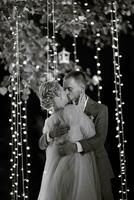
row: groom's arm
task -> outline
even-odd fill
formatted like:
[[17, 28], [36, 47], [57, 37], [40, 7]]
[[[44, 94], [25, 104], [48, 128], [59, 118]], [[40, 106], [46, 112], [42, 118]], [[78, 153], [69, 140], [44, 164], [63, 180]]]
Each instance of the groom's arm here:
[[87, 139], [80, 140], [79, 142], [81, 145], [81, 151], [78, 152], [81, 152], [86, 153], [91, 151], [93, 150], [95, 151], [100, 145], [104, 145], [107, 134], [108, 128], [108, 111], [107, 106], [103, 106], [97, 116], [97, 117], [95, 121], [95, 125], [96, 135], [91, 138]]
[[95, 125], [96, 135], [91, 138], [87, 139], [83, 139], [75, 143], [68, 141], [64, 144], [60, 145], [60, 149], [61, 151], [59, 152], [62, 156], [77, 152], [80, 153], [87, 153], [91, 151], [95, 151], [96, 149], [97, 148], [103, 144], [104, 145], [107, 133], [108, 127], [108, 110], [106, 106], [102, 106], [95, 120]]

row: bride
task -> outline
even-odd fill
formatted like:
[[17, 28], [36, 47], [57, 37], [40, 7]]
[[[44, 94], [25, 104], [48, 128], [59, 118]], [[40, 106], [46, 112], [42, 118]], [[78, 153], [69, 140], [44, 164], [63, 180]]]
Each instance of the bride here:
[[58, 150], [58, 145], [68, 140], [72, 142], [76, 142], [84, 138], [89, 138], [95, 136], [95, 130], [94, 125], [92, 121], [79, 107], [75, 105], [67, 104], [68, 102], [67, 97], [62, 87], [58, 83], [57, 81], [53, 81], [49, 82], [43, 83], [40, 87], [39, 93], [41, 105], [44, 109], [49, 109], [52, 107], [54, 108], [54, 112], [50, 117], [45, 120], [45, 124], [43, 128], [43, 133], [42, 137], [49, 135], [49, 132], [53, 130], [54, 126], [58, 124], [61, 125], [66, 125], [70, 127], [68, 133], [59, 137], [52, 139], [51, 140], [46, 150], [46, 161], [43, 174], [42, 179], [38, 200], [100, 200], [101, 198], [99, 181], [97, 169], [94, 155], [94, 151], [86, 154], [77, 153], [73, 153], [69, 155], [63, 157], [59, 155]]

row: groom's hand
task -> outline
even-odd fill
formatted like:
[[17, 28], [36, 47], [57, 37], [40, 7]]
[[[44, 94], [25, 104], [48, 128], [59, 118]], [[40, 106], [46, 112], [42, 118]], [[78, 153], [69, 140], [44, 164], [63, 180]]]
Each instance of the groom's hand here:
[[59, 137], [65, 134], [67, 134], [70, 128], [67, 126], [59, 125], [61, 126], [55, 126], [53, 130], [53, 131], [50, 132], [49, 135], [51, 138]]
[[77, 151], [77, 145], [74, 143], [69, 142], [71, 141], [66, 141], [63, 143], [58, 145], [59, 153], [61, 156], [69, 155], [70, 154], [78, 152]]

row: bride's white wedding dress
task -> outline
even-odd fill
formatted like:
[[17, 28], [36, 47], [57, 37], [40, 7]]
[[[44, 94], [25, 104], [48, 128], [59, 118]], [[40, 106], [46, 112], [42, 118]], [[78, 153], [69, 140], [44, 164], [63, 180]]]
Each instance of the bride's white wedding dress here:
[[69, 125], [70, 128], [69, 133], [53, 140], [51, 142], [46, 151], [46, 161], [42, 179], [41, 187], [39, 193], [38, 200], [100, 200], [101, 198], [99, 180], [95, 159], [94, 152], [86, 153], [87, 154], [75, 153], [61, 157], [58, 152], [58, 146], [57, 148], [58, 143], [62, 142], [66, 140], [70, 140], [72, 142], [76, 142], [84, 138], [89, 138], [95, 135], [95, 130], [93, 122], [75, 105], [68, 105], [63, 109], [54, 113], [45, 121], [44, 129], [46, 134], [53, 129], [54, 125], [58, 123]]

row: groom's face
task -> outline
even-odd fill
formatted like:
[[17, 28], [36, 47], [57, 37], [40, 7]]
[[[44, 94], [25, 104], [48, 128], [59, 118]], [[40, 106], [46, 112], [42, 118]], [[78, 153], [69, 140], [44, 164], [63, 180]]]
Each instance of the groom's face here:
[[81, 86], [75, 79], [70, 77], [70, 78], [67, 79], [63, 81], [63, 83], [64, 91], [65, 91], [69, 101], [76, 100], [78, 99], [81, 93], [82, 88], [81, 87]]

